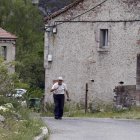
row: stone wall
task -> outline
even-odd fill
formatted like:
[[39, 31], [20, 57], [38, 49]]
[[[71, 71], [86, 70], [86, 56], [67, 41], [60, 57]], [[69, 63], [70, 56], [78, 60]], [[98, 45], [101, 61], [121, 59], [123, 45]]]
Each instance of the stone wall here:
[[[129, 5], [126, 0], [109, 0], [103, 4], [92, 11], [74, 20], [77, 21], [105, 21], [103, 22], [76, 22], [64, 23], [57, 26], [57, 34], [45, 33], [45, 53], [44, 57], [45, 61], [44, 65], [46, 70], [45, 80], [46, 78], [46, 88], [45, 93], [48, 94], [52, 84], [52, 80], [56, 79], [59, 76], [63, 76], [68, 86], [71, 98], [75, 101], [79, 102], [80, 100], [84, 101], [85, 93], [85, 84], [88, 83], [89, 85], [89, 97], [88, 95], [90, 101], [97, 97], [107, 101], [112, 100], [113, 96], [113, 90], [116, 85], [118, 85], [118, 82], [123, 81], [125, 85], [136, 85], [136, 68], [137, 54], [140, 53], [140, 42], [139, 44], [140, 36], [140, 21], [126, 22], [129, 20], [139, 19], [140, 17], [139, 7], [140, 3], [134, 4]], [[48, 24], [53, 25], [54, 21], [70, 19], [78, 14], [99, 4], [103, 0], [86, 0], [82, 3], [81, 3], [76, 7], [51, 20]], [[109, 29], [109, 45], [107, 49], [103, 50], [99, 48], [100, 38], [100, 29]], [[50, 63], [47, 62], [47, 54], [52, 54], [54, 60]], [[90, 81], [94, 78], [94, 82]], [[113, 21], [111, 22], [104, 22], [106, 21]]]
[[[0, 48], [2, 46], [6, 46], [7, 47], [6, 50], [7, 50], [6, 57], [6, 61], [8, 62], [15, 61], [15, 49], [16, 51], [15, 46], [15, 41], [12, 41], [10, 42], [5, 43], [7, 42], [1, 42], [0, 44]], [[14, 71], [15, 73], [15, 67], [14, 66], [9, 68], [9, 72], [13, 73]]]

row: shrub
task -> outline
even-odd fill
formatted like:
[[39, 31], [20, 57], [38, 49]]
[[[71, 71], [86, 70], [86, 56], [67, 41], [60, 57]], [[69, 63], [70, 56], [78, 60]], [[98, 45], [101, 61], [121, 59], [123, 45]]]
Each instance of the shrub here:
[[27, 92], [27, 94], [25, 94], [29, 97], [27, 98], [41, 98], [43, 95], [44, 91], [42, 89], [36, 88], [37, 89], [33, 88], [30, 88]]

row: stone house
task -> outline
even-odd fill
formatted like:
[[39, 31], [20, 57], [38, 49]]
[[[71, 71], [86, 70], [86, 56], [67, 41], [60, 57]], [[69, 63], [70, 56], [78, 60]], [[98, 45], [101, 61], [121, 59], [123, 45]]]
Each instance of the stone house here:
[[97, 98], [106, 101], [111, 101], [114, 95], [113, 90], [118, 84], [121, 81], [123, 81], [125, 85], [136, 85], [137, 89], [140, 89], [139, 82], [140, 84], [140, 64], [139, 66], [140, 59], [139, 55], [140, 51], [140, 0], [76, 0], [75, 2], [54, 13], [45, 19], [45, 39], [44, 56], [45, 78], [45, 91], [46, 97], [52, 85], [52, 81], [59, 76], [63, 76], [65, 83], [67, 83], [71, 98], [77, 102], [84, 101], [85, 95], [85, 91], [86, 83], [88, 83], [88, 97], [91, 101]]
[[[15, 45], [17, 37], [14, 35], [8, 32], [1, 28], [0, 29], [0, 56], [3, 57], [6, 62], [10, 62], [15, 60]], [[14, 67], [10, 67], [9, 70], [9, 72], [13, 73], [15, 70], [15, 68]]]

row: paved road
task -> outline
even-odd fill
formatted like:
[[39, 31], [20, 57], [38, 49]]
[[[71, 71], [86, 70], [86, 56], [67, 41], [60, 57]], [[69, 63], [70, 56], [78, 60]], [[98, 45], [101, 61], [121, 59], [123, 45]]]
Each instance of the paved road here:
[[103, 119], [88, 119], [76, 118], [64, 118], [61, 120], [56, 120], [53, 118], [49, 118], [45, 117], [47, 118], [43, 118], [44, 122], [47, 124], [51, 131], [51, 133], [50, 140], [140, 140], [140, 121], [132, 120], [123, 120]]

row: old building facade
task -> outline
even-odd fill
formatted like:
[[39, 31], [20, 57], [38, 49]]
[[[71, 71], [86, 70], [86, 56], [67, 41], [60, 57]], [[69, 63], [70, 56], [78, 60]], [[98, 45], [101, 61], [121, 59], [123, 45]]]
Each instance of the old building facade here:
[[[15, 46], [17, 37], [14, 35], [8, 32], [1, 28], [0, 29], [0, 57], [4, 57], [2, 58], [7, 62], [11, 62], [15, 60]], [[9, 72], [13, 73], [15, 70], [15, 68], [14, 67], [10, 67], [9, 70]]]
[[46, 80], [45, 89], [46, 96], [48, 95], [53, 81], [55, 79], [59, 76], [63, 76], [64, 79], [67, 84], [72, 100], [79, 102], [84, 100], [85, 90], [85, 86], [88, 82], [88, 96], [91, 101], [95, 98], [98, 98], [103, 100], [108, 101], [112, 100], [113, 96], [113, 90], [118, 83], [118, 82], [123, 81], [125, 85], [136, 85], [138, 75], [136, 72], [138, 59], [137, 58], [140, 51], [140, 0], [76, 0], [74, 3], [66, 7], [55, 13], [46, 19], [46, 25], [44, 55], [45, 79]]

